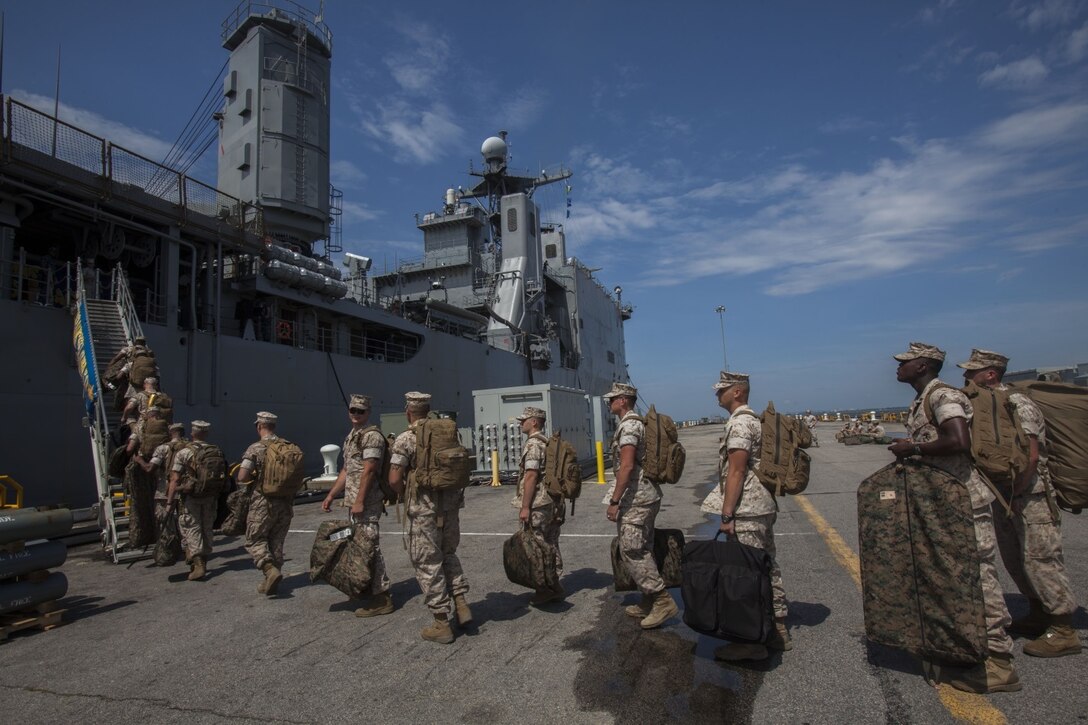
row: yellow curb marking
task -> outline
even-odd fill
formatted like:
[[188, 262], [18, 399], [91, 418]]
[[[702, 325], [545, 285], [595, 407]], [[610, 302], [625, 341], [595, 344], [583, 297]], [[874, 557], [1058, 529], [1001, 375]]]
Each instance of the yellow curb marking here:
[[[938, 684], [937, 689], [940, 702], [956, 720], [974, 725], [1007, 725], [1007, 718], [982, 695], [962, 692], [946, 684]], [[824, 540], [835, 557], [851, 576], [859, 590], [861, 589], [860, 560], [838, 532], [832, 527], [804, 495], [796, 495], [794, 499]]]

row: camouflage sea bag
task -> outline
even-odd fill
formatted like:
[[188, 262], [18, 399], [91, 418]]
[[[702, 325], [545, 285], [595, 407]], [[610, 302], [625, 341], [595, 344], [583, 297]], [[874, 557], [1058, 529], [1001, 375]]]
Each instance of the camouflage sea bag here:
[[251, 494], [248, 487], [240, 487], [230, 493], [227, 497], [227, 503], [228, 515], [221, 525], [220, 531], [223, 535], [232, 536], [243, 535], [246, 531], [247, 521], [251, 498]]
[[159, 522], [160, 533], [153, 554], [153, 559], [156, 565], [162, 567], [173, 566], [183, 555], [179, 526], [177, 509], [172, 507]]
[[369, 594], [375, 553], [371, 543], [358, 534], [355, 528], [349, 521], [326, 521], [319, 526], [310, 557], [310, 582], [323, 580], [349, 597], [362, 598]]
[[1088, 388], [1070, 384], [1038, 381], [1017, 382], [1011, 386], [1019, 392], [1026, 392], [1041, 410], [1045, 419], [1048, 460], [1046, 465], [1059, 507], [1077, 514], [1084, 508], [1088, 508]]
[[874, 642], [903, 650], [932, 661], [956, 664], [979, 663], [988, 655], [979, 557], [970, 496], [965, 484], [942, 470], [914, 460], [889, 464], [863, 481], [858, 490], [858, 520], [864, 617], [867, 637]]
[[153, 474], [146, 473], [134, 460], [126, 466], [124, 483], [128, 499], [128, 543], [131, 548], [144, 548], [156, 542], [156, 528], [154, 512], [154, 491], [155, 483]]
[[506, 575], [512, 583], [534, 589], [554, 589], [559, 585], [556, 564], [556, 552], [554, 547], [536, 537], [526, 524], [503, 544], [503, 564]]
[[[653, 556], [661, 576], [667, 588], [677, 587], [681, 585], [683, 579], [682, 570], [682, 558], [685, 542], [683, 531], [676, 529], [654, 529]], [[611, 556], [614, 578], [615, 591], [633, 591], [637, 589], [637, 585], [631, 577], [620, 557], [618, 537], [613, 537], [611, 544]]]

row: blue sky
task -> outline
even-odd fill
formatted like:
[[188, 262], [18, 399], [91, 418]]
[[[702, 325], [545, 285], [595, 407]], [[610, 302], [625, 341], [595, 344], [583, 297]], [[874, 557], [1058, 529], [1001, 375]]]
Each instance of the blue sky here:
[[[332, 150], [334, 183], [345, 192], [345, 247], [383, 262], [423, 253], [412, 214], [437, 208], [444, 188], [467, 183], [464, 173], [485, 137], [509, 129], [513, 166], [536, 170], [562, 162], [573, 168], [572, 217], [563, 220], [564, 192], [554, 187], [538, 193], [547, 218], [565, 222], [569, 251], [594, 268], [607, 288], [619, 284], [636, 310], [627, 327], [629, 372], [647, 399], [680, 418], [716, 413], [710, 386], [723, 362], [717, 305], [724, 305], [728, 367], [752, 374], [754, 402], [789, 409], [904, 405], [913, 393], [895, 381], [893, 355], [913, 339], [939, 344], [955, 363], [977, 346], [1006, 352], [1015, 368], [1088, 362], [1088, 5], [1080, 0], [941, 0], [935, 3], [827, 2], [558, 2], [508, 5], [472, 2], [354, 3], [330, 0], [324, 17], [334, 33]], [[53, 2], [7, 3], [4, 91], [46, 103], [52, 98], [57, 46], [63, 47], [62, 113], [156, 159], [168, 149], [227, 57], [218, 43], [220, 24], [236, 3]], [[214, 157], [208, 154], [195, 175], [214, 178]]]

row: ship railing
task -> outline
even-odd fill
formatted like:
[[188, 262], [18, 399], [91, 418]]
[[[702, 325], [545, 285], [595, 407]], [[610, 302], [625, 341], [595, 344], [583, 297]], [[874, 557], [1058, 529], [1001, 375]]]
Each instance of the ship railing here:
[[142, 330], [136, 306], [132, 298], [127, 278], [122, 267], [119, 263], [112, 271], [111, 282], [112, 297], [118, 304], [121, 315], [121, 319], [127, 340], [130, 344], [136, 338], [142, 336]]
[[242, 0], [235, 9], [222, 23], [222, 40], [225, 41], [236, 32], [241, 25], [254, 15], [281, 20], [302, 26], [331, 53], [332, 49], [332, 32], [319, 16], [315, 15], [303, 6], [291, 0]]
[[[108, 461], [109, 422], [107, 417], [104, 391], [101, 378], [98, 374], [93, 345], [88, 341], [91, 359], [86, 362], [95, 372], [95, 386], [92, 410], [93, 420], [88, 420], [91, 436], [92, 456], [99, 499], [103, 506], [109, 509], [109, 484], [107, 475]], [[83, 275], [82, 260], [77, 260], [77, 270], [81, 271], [76, 276], [76, 300], [81, 301], [89, 298], [84, 281], [94, 281], [97, 288], [99, 280], [98, 275]]]
[[194, 224], [216, 231], [224, 227], [259, 235], [263, 234], [263, 220], [260, 209], [137, 153], [92, 134], [12, 98], [5, 99], [3, 138], [4, 160], [28, 165], [62, 179], [68, 184], [81, 187], [104, 199], [122, 198], [131, 203], [165, 215], [181, 224]]
[[21, 246], [11, 259], [0, 260], [0, 298], [19, 301], [46, 307], [63, 307], [70, 308], [77, 292], [73, 263], [55, 259], [49, 255], [31, 255]]

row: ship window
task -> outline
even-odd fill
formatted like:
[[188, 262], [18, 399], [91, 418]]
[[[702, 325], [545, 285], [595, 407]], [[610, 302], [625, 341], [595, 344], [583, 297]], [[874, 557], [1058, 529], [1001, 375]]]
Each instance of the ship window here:
[[607, 359], [609, 363], [615, 363], [615, 357], [614, 352], [610, 351], [607, 351]]
[[507, 232], [516, 232], [518, 227], [517, 210], [515, 207], [508, 210], [507, 223]]
[[557, 255], [557, 244], [546, 244], [545, 247], [545, 254], [548, 259], [554, 259]]
[[584, 329], [584, 322], [582, 318], [578, 318], [578, 323], [579, 329]]
[[536, 237], [536, 216], [534, 211], [530, 211], [529, 216], [529, 227], [528, 232], [531, 237]]

